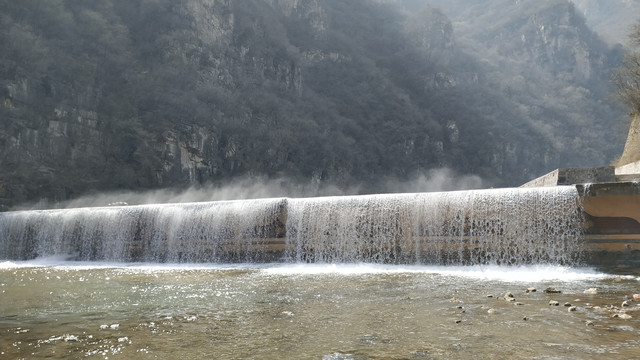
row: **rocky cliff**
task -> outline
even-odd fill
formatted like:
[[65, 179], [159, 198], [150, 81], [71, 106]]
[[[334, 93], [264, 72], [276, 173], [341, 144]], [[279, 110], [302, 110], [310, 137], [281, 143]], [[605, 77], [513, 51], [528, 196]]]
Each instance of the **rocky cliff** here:
[[3, 210], [24, 202], [54, 203], [90, 192], [123, 189], [136, 190], [226, 182], [241, 176], [284, 177], [293, 181], [345, 188], [356, 186], [363, 192], [385, 191], [385, 184], [417, 177], [432, 168], [448, 167], [459, 173], [481, 175], [489, 185], [515, 185], [555, 167], [583, 165], [587, 160], [599, 163], [616, 153], [608, 143], [612, 126], [601, 119], [620, 116], [603, 102], [605, 74], [615, 60], [566, 1], [545, 2], [545, 7], [506, 7], [489, 28], [479, 26], [475, 37], [445, 10], [429, 7], [407, 15], [395, 1], [281, 0], [84, 1], [52, 0], [45, 3], [0, 1], [0, 98], [0, 205]]

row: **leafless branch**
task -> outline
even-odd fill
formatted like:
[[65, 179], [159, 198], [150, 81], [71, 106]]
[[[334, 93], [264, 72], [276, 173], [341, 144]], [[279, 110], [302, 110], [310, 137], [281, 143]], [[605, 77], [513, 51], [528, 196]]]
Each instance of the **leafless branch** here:
[[[631, 114], [635, 115], [640, 114], [640, 50], [634, 49], [624, 57], [622, 64], [614, 75], [613, 82], [617, 88], [617, 93], [618, 97], [623, 104], [630, 107]], [[640, 21], [632, 29], [629, 35], [632, 47], [640, 47]]]

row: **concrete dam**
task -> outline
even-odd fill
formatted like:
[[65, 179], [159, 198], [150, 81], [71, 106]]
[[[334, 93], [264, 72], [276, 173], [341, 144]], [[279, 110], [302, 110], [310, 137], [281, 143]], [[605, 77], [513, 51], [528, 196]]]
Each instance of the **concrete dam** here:
[[11, 212], [0, 213], [0, 260], [23, 260], [52, 257], [83, 261], [184, 263], [309, 262], [319, 263], [361, 263], [459, 265], [495, 264], [501, 265], [548, 264], [585, 265], [618, 270], [638, 268], [640, 261], [640, 186], [634, 182], [602, 182], [574, 185], [558, 184], [563, 175], [558, 171], [546, 184], [516, 188], [427, 193], [369, 195], [311, 198], [289, 198], [86, 208]]

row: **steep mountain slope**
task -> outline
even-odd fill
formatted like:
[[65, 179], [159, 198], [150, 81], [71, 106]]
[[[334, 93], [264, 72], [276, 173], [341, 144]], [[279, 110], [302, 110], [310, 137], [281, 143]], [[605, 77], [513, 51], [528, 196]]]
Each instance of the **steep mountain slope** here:
[[[448, 1], [430, 0], [426, 3], [438, 5], [451, 17], [459, 42], [487, 65], [487, 75], [512, 103], [512, 107], [521, 111], [531, 124], [544, 134], [554, 145], [552, 151], [561, 153], [562, 166], [588, 166], [608, 163], [620, 153], [625, 131], [624, 111], [611, 98], [612, 87], [609, 81], [612, 69], [619, 65], [621, 55], [618, 48], [611, 48], [589, 29], [581, 12], [572, 2], [565, 0], [534, 1], [530, 0], [495, 0], [478, 3], [465, 0], [454, 0]], [[410, 9], [423, 5], [425, 1], [407, 0], [403, 4]]]
[[587, 24], [591, 27], [607, 41], [613, 44], [619, 43], [626, 44], [627, 36], [629, 30], [633, 24], [640, 20], [640, 0], [620, 0], [612, 1], [590, 0], [572, 0], [583, 14], [587, 20]]
[[301, 0], [194, 1], [52, 0], [47, 2], [2, 0], [0, 8], [0, 78], [0, 204], [4, 209], [25, 201], [57, 202], [94, 191], [175, 187], [227, 182], [240, 176], [284, 177], [296, 182], [344, 188], [357, 187], [360, 192], [387, 191], [390, 182], [416, 178], [428, 170], [443, 167], [483, 177], [489, 185], [515, 185], [557, 166], [598, 165], [611, 158], [611, 122], [601, 120], [618, 114], [602, 104], [602, 78], [613, 59], [569, 6], [557, 12], [567, 2], [557, 1], [538, 11], [506, 8], [501, 21], [471, 37], [469, 28], [460, 30], [440, 9], [429, 7], [406, 16], [395, 4], [375, 1]]

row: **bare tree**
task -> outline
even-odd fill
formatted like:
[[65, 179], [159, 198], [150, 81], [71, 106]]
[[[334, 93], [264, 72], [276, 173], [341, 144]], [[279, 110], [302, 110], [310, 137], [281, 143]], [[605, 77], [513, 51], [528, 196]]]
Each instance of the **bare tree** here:
[[617, 96], [622, 103], [629, 107], [632, 120], [627, 139], [622, 156], [615, 163], [616, 167], [640, 161], [640, 21], [633, 28], [629, 35], [631, 49], [628, 54], [624, 57], [622, 65], [618, 69], [614, 76], [613, 81], [617, 88]]
[[630, 52], [624, 57], [623, 61], [614, 78], [614, 83], [617, 88], [617, 93], [620, 100], [626, 105], [630, 107], [630, 111], [632, 116], [640, 115], [640, 21], [633, 28], [629, 36], [631, 41], [630, 43], [632, 48]]

